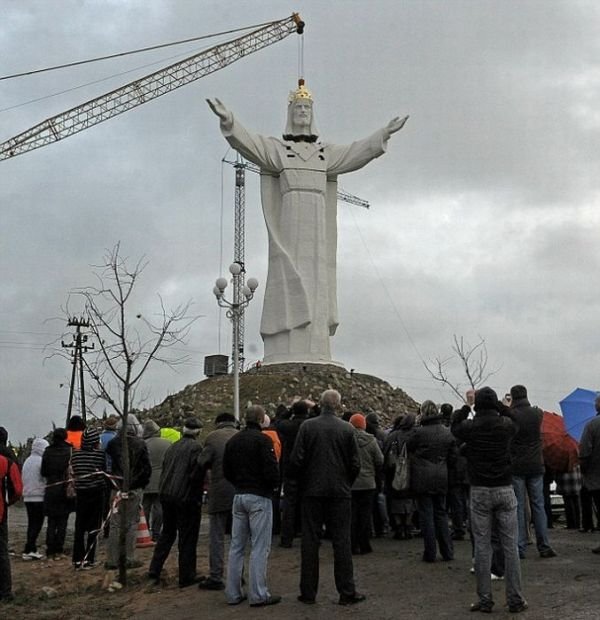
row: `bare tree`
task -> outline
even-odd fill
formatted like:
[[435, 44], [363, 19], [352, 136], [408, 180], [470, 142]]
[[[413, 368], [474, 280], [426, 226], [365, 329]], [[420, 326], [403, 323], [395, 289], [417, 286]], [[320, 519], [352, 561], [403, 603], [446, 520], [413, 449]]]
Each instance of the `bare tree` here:
[[[121, 255], [120, 243], [105, 253], [102, 264], [93, 266], [97, 285], [74, 290], [72, 294], [83, 297], [85, 304], [85, 313], [89, 321], [89, 331], [96, 341], [96, 352], [86, 357], [85, 364], [92, 380], [87, 383], [95, 401], [102, 400], [109, 404], [122, 421], [121, 446], [123, 477], [121, 491], [125, 500], [130, 489], [131, 473], [127, 432], [128, 416], [136, 399], [136, 392], [151, 363], [158, 362], [174, 366], [187, 361], [187, 356], [175, 355], [174, 346], [185, 342], [192, 324], [198, 317], [188, 317], [189, 303], [168, 311], [159, 295], [159, 309], [153, 321], [131, 308], [135, 286], [148, 263], [142, 258], [130, 267], [129, 260]], [[126, 509], [121, 509], [120, 514], [121, 522], [119, 544], [119, 582], [126, 584]]]
[[[423, 362], [426, 369], [434, 380], [447, 386], [461, 401], [466, 402], [464, 391], [469, 388], [475, 389], [485, 383], [488, 378], [500, 369], [488, 370], [488, 354], [485, 341], [480, 335], [478, 341], [474, 346], [469, 343], [461, 336], [453, 335], [452, 355], [446, 358], [436, 358], [431, 363]], [[450, 376], [452, 366], [456, 369], [457, 363], [465, 377], [461, 380]]]

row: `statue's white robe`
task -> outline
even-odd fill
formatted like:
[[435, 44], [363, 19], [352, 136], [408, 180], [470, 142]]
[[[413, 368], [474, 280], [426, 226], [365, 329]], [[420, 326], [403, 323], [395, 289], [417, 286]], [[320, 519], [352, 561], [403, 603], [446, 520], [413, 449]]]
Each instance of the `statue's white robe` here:
[[337, 176], [360, 168], [384, 153], [390, 134], [386, 129], [379, 130], [369, 137], [346, 146], [320, 143], [294, 142], [250, 133], [233, 117], [231, 127], [221, 126], [223, 133], [230, 145], [244, 157], [261, 168], [261, 198], [269, 239], [268, 271], [261, 325], [261, 334], [265, 345], [264, 363], [299, 362], [331, 362], [330, 339], [338, 325], [336, 281], [337, 221]]

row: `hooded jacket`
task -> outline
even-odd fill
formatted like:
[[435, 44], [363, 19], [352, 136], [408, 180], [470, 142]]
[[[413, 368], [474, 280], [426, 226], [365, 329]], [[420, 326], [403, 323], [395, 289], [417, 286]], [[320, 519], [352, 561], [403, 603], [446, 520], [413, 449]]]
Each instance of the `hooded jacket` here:
[[37, 438], [33, 440], [30, 456], [24, 462], [22, 471], [23, 491], [23, 498], [25, 502], [43, 502], [46, 480], [41, 474], [42, 457], [45, 450], [49, 444], [44, 438]]
[[360, 471], [352, 486], [352, 491], [374, 490], [377, 486], [376, 482], [382, 469], [383, 463], [383, 456], [377, 440], [375, 436], [362, 429], [356, 428], [355, 433], [359, 449], [360, 463]]
[[473, 419], [467, 419], [470, 413], [470, 408], [466, 405], [460, 410], [454, 412], [451, 425], [452, 432], [460, 441], [464, 442], [463, 453], [467, 460], [467, 471], [470, 484], [474, 486], [490, 487], [507, 486], [512, 483], [511, 466], [511, 453], [510, 446], [517, 431], [517, 427], [511, 419], [504, 415], [500, 415], [498, 402], [495, 393], [489, 388], [483, 388], [477, 391], [475, 398], [475, 415]]

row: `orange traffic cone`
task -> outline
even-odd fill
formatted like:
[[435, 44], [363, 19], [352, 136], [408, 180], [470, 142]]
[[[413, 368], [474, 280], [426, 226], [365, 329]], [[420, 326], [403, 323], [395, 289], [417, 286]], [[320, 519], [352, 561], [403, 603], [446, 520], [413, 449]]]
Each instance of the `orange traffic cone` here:
[[140, 519], [138, 523], [136, 537], [136, 548], [143, 548], [153, 546], [155, 543], [152, 541], [143, 509], [140, 506]]

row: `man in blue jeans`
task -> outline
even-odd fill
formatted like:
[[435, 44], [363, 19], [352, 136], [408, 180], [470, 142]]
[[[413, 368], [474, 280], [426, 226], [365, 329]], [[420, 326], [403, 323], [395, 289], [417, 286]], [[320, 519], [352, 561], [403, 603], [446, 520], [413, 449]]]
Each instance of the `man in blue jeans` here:
[[249, 541], [251, 545], [249, 564], [248, 597], [251, 608], [278, 604], [282, 596], [271, 595], [267, 585], [267, 563], [270, 552], [273, 520], [272, 505], [273, 490], [279, 485], [279, 470], [271, 439], [260, 430], [266, 413], [262, 407], [256, 405], [248, 408], [245, 415], [246, 428], [232, 436], [226, 444], [223, 459], [223, 472], [226, 479], [234, 486], [235, 492], [233, 500], [232, 530], [225, 593], [228, 604], [237, 605], [246, 599], [242, 588], [245, 548]]
[[527, 388], [522, 385], [516, 385], [511, 388], [511, 403], [509, 415], [517, 425], [518, 431], [511, 445], [513, 485], [518, 503], [519, 541], [519, 554], [522, 560], [526, 555], [528, 538], [527, 531], [527, 515], [526, 504], [528, 496], [535, 532], [537, 550], [542, 558], [556, 557], [556, 553], [549, 544], [547, 529], [547, 517], [544, 506], [543, 479], [545, 470], [542, 453], [541, 427], [543, 412], [537, 407], [532, 407], [527, 397]]
[[517, 431], [516, 426], [510, 418], [500, 414], [503, 408], [499, 405], [496, 393], [488, 386], [475, 391], [475, 417], [467, 420], [471, 408], [467, 405], [453, 414], [451, 431], [463, 445], [462, 449], [467, 460], [467, 472], [470, 483], [470, 507], [471, 529], [474, 541], [474, 553], [478, 600], [470, 607], [473, 612], [491, 613], [494, 604], [491, 585], [492, 550], [492, 528], [498, 538], [504, 554], [504, 574], [507, 606], [510, 613], [518, 613], [526, 610], [528, 606], [521, 592], [521, 575], [517, 543], [517, 502], [511, 482], [511, 468], [509, 447]]

